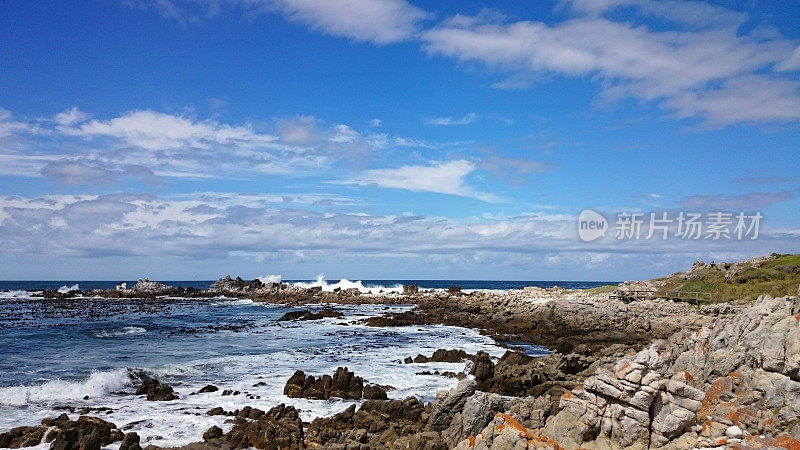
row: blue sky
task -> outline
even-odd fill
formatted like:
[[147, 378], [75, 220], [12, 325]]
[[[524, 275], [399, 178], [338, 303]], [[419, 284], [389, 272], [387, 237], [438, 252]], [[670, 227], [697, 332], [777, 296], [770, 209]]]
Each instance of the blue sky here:
[[[137, 0], [74, 2], [37, 2], [10, 0], [0, 9], [0, 279], [211, 279], [229, 273], [252, 277], [271, 273], [290, 278], [409, 278], [619, 280], [655, 276], [685, 268], [697, 259], [735, 260], [772, 252], [800, 252], [800, 4], [795, 2], [720, 2], [621, 0], [514, 2], [370, 0]], [[615, 220], [620, 212], [665, 213], [674, 218], [681, 212], [762, 213], [758, 239], [615, 239]], [[602, 239], [584, 243], [577, 234], [577, 215], [585, 208], [600, 212], [611, 228]]]

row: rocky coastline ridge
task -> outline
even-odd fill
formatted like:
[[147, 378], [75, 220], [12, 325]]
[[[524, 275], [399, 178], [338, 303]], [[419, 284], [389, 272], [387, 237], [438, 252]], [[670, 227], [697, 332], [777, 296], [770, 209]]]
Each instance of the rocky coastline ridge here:
[[[499, 340], [529, 342], [547, 346], [553, 353], [537, 358], [511, 349], [497, 360], [482, 352], [471, 355], [457, 349], [442, 349], [431, 355], [411, 355], [399, 364], [413, 364], [438, 358], [465, 363], [457, 388], [439, 392], [435, 401], [425, 404], [413, 397], [398, 399], [385, 396], [388, 387], [367, 391], [368, 381], [342, 367], [333, 374], [314, 377], [299, 370], [286, 383], [287, 395], [324, 400], [333, 397], [363, 398], [363, 402], [334, 415], [303, 423], [294, 407], [281, 404], [269, 410], [208, 411], [229, 416], [225, 430], [216, 426], [182, 449], [299, 448], [360, 449], [482, 449], [667, 448], [800, 448], [800, 290], [797, 283], [789, 295], [768, 295], [800, 271], [774, 256], [730, 265], [695, 265], [691, 270], [648, 283], [704, 283], [706, 275], [730, 284], [719, 289], [757, 291], [761, 282], [765, 293], [753, 299], [734, 298], [703, 305], [654, 297], [630, 302], [608, 296], [614, 289], [644, 285], [629, 282], [618, 288], [582, 291], [532, 288], [502, 293], [444, 291], [379, 294], [309, 290], [278, 283], [249, 282], [227, 277], [193, 296], [231, 296], [295, 306], [328, 303], [413, 303], [414, 310], [369, 318], [366, 325], [386, 327], [405, 325], [445, 324], [477, 328]], [[0, 434], [0, 447], [18, 448], [52, 441], [51, 448], [99, 449], [111, 439], [122, 442], [119, 450], [141, 450], [138, 437], [89, 416], [73, 421], [63, 417]], [[150, 286], [151, 295], [170, 295], [160, 286]], [[137, 294], [136, 287], [117, 291], [121, 297]], [[168, 391], [154, 381], [146, 387], [159, 393]], [[764, 271], [764, 277], [752, 277], [753, 270]]]

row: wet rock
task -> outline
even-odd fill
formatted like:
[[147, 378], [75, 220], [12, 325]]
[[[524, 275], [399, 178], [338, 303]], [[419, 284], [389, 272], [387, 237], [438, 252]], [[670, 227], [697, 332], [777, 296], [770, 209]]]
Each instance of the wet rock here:
[[206, 393], [218, 392], [219, 388], [213, 385], [207, 385], [196, 392], [199, 394]]
[[203, 440], [208, 441], [214, 439], [218, 439], [223, 437], [223, 430], [217, 426], [213, 426], [207, 430], [203, 435]]
[[343, 367], [339, 367], [332, 376], [328, 375], [324, 375], [318, 379], [313, 376], [306, 376], [304, 372], [299, 370], [288, 380], [284, 388], [284, 394], [293, 398], [322, 399], [326, 400], [332, 397], [338, 397], [344, 399], [360, 399], [363, 397], [364, 387], [363, 378], [355, 376], [354, 373]]
[[386, 389], [384, 387], [377, 385], [369, 384], [364, 387], [363, 394], [363, 399], [383, 400], [387, 400], [388, 398]]
[[261, 415], [255, 420], [237, 416], [232, 429], [219, 439], [227, 443], [234, 449], [240, 449], [250, 447], [272, 450], [287, 448], [301, 448], [303, 444], [303, 433], [302, 422], [297, 411], [294, 407], [281, 404]]
[[141, 386], [136, 391], [135, 395], [146, 395], [148, 401], [168, 401], [175, 400], [179, 398], [174, 392], [172, 387], [166, 384], [161, 383], [157, 380], [153, 378], [149, 378], [144, 380]]
[[315, 313], [310, 310], [291, 311], [286, 313], [277, 320], [280, 321], [302, 321], [319, 320], [325, 318], [340, 318], [344, 317], [344, 314], [338, 311], [328, 308], [327, 308]]
[[27, 447], [37, 445], [41, 442], [48, 427], [43, 425], [41, 426], [24, 426], [16, 427], [4, 433], [0, 433], [0, 448], [14, 448]]
[[137, 433], [133, 432], [128, 432], [130, 433], [126, 433], [120, 445], [119, 450], [142, 450], [140, 443], [140, 438]]
[[124, 435], [114, 424], [95, 417], [86, 416], [82, 416], [74, 421], [68, 421], [60, 426], [50, 447], [51, 450], [98, 450], [102, 447], [123, 439]]

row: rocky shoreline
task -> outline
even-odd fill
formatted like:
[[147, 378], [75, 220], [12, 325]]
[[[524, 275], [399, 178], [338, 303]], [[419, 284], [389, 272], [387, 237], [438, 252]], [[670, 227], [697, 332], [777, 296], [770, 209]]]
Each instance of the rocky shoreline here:
[[[342, 367], [332, 375], [308, 375], [300, 368], [286, 383], [286, 396], [325, 400], [334, 397], [364, 400], [333, 416], [303, 423], [294, 407], [281, 404], [267, 411], [250, 408], [229, 412], [216, 408], [208, 413], [229, 416], [227, 431], [215, 426], [183, 449], [295, 448], [380, 449], [669, 448], [800, 448], [800, 295], [773, 298], [766, 294], [751, 302], [727, 302], [702, 306], [654, 298], [629, 303], [609, 298], [607, 293], [530, 288], [503, 293], [442, 291], [372, 294], [349, 291], [332, 292], [225, 277], [205, 291], [177, 294], [174, 288], [144, 280], [132, 288], [83, 294], [119, 298], [170, 295], [194, 298], [228, 296], [293, 306], [328, 304], [415, 304], [414, 310], [368, 318], [365, 324], [378, 327], [441, 324], [476, 328], [498, 340], [528, 342], [546, 346], [553, 352], [538, 358], [511, 349], [497, 360], [482, 352], [472, 355], [456, 349], [441, 349], [430, 355], [409, 355], [401, 364], [416, 364], [434, 360], [464, 363], [458, 387], [441, 393], [427, 405], [415, 398], [387, 399], [388, 386], [374, 386]], [[51, 442], [50, 448], [96, 449], [121, 440], [120, 450], [140, 450], [139, 438], [97, 418], [83, 417], [75, 421], [62, 417], [0, 434], [0, 447], [17, 448]], [[157, 401], [180, 401], [169, 387], [152, 380], [139, 391]], [[281, 320], [315, 320], [336, 315], [326, 309], [296, 311]]]

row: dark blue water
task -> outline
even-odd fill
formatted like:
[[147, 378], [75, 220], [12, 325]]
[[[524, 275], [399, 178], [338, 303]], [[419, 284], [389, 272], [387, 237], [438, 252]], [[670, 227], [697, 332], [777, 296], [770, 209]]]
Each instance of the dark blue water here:
[[[586, 289], [611, 284], [616, 284], [620, 282], [604, 281], [575, 281], [529, 280], [504, 281], [490, 280], [362, 280], [363, 285], [370, 288], [403, 285], [418, 284], [421, 289], [445, 289], [453, 286], [457, 286], [463, 289], [479, 289], [498, 290], [519, 289], [529, 286], [534, 286], [544, 288], [557, 286], [568, 289]], [[13, 280], [11, 281], [0, 281], [0, 291], [9, 290], [18, 290], [57, 289], [63, 286], [72, 286], [76, 284], [83, 290], [98, 289], [112, 289], [117, 285], [126, 281], [130, 288], [137, 282], [134, 280], [75, 280], [21, 281]], [[166, 285], [189, 287], [200, 289], [206, 289], [212, 284], [214, 280], [181, 280], [159, 281]], [[288, 283], [303, 282], [311, 282], [315, 280], [283, 280]]]

